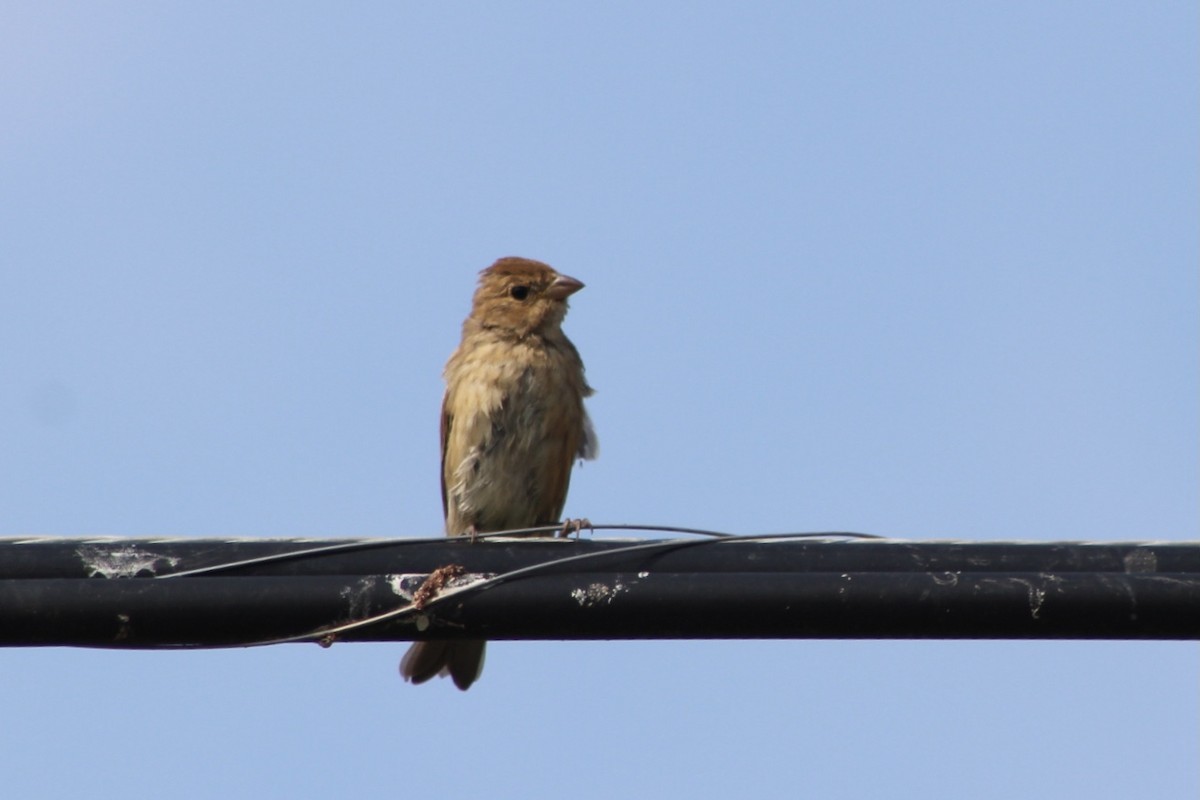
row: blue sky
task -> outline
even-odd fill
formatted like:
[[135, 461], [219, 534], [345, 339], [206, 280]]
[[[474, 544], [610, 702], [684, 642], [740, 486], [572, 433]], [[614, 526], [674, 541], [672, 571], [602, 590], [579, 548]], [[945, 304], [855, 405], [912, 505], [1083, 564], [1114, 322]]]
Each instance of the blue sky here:
[[[10, 3], [1, 11], [0, 90], [0, 536], [419, 536], [440, 532], [436, 430], [443, 363], [455, 345], [477, 271], [502, 254], [539, 258], [586, 282], [565, 325], [587, 363], [602, 457], [576, 472], [566, 513], [598, 522], [676, 524], [747, 533], [841, 529], [920, 539], [1173, 540], [1198, 538], [1198, 16], [1195, 3], [659, 4]], [[1052, 797], [1194, 797], [1200, 790], [1200, 650], [1194, 642], [796, 642], [496, 643], [481, 682], [464, 695], [444, 681], [413, 688], [397, 678], [400, 643], [163, 654], [50, 649], [0, 651], [1, 763], [13, 795], [55, 797], [169, 786], [174, 797], [351, 795], [665, 797], [734, 795]]]

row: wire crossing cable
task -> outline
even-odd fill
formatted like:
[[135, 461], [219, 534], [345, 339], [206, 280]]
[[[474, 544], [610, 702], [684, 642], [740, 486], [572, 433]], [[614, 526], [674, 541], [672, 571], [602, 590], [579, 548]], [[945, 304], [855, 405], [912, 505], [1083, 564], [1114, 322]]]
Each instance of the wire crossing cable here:
[[[705, 530], [675, 539], [560, 539], [540, 538], [487, 535], [474, 542], [463, 539], [72, 539], [48, 538], [0, 539], [0, 646], [66, 645], [129, 648], [229, 647], [296, 641], [383, 641], [434, 638], [543, 639], [736, 638], [997, 638], [1200, 639], [1200, 542], [989, 542], [892, 540], [847, 533], [731, 536]], [[663, 526], [595, 526], [599, 529], [671, 531]]]

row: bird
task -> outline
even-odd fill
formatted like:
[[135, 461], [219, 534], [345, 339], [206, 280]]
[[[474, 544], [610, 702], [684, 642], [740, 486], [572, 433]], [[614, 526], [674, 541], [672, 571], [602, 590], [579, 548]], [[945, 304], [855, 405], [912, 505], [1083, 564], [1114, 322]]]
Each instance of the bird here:
[[[454, 537], [559, 524], [568, 491], [572, 467], [577, 459], [594, 459], [598, 454], [598, 441], [583, 400], [593, 394], [578, 351], [561, 329], [570, 298], [585, 284], [536, 260], [505, 256], [480, 272], [470, 312], [463, 324], [461, 341], [444, 368], [445, 392], [441, 409], [441, 489], [446, 535]], [[458, 689], [467, 690], [481, 675], [486, 643], [482, 640], [434, 640], [414, 643], [400, 663], [403, 679], [417, 685], [437, 676], [450, 676]]]

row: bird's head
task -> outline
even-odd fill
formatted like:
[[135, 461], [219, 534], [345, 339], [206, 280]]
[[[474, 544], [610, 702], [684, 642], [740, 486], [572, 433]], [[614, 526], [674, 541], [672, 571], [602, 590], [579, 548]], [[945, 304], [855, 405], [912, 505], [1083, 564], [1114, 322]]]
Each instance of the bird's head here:
[[548, 265], [537, 261], [515, 257], [502, 258], [481, 272], [469, 322], [480, 326], [514, 333], [521, 337], [534, 333], [546, 333], [558, 329], [568, 310], [567, 297], [585, 286], [579, 280], [558, 273]]

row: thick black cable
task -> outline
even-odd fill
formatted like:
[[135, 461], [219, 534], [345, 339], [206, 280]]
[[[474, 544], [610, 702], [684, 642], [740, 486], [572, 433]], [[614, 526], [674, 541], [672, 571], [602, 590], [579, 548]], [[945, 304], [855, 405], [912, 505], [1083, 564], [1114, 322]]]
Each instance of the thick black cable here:
[[[0, 646], [67, 645], [143, 648], [244, 646], [285, 641], [389, 641], [429, 638], [481, 637], [498, 639], [915, 637], [1172, 639], [1200, 637], [1200, 542], [1013, 542], [905, 541], [835, 533], [793, 533], [758, 535], [650, 540], [530, 537], [521, 531], [484, 535], [473, 543], [462, 538], [321, 540], [39, 539], [0, 540]], [[420, 586], [452, 564], [462, 577]]]

